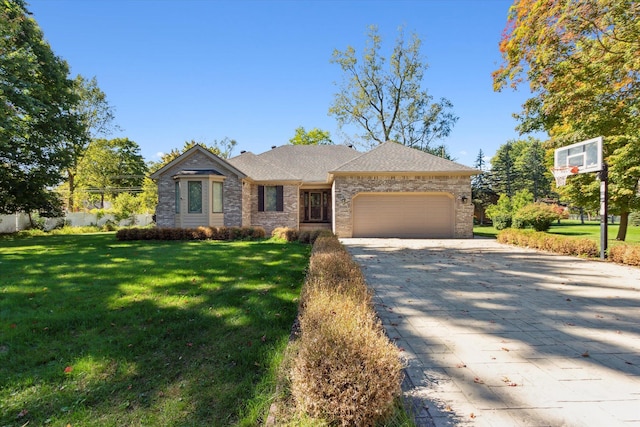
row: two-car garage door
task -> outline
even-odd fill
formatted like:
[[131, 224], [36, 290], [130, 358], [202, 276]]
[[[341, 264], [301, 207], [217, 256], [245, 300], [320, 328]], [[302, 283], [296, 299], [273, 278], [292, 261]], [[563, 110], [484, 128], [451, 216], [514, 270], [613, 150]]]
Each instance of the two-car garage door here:
[[445, 194], [371, 193], [369, 194], [359, 194], [353, 198], [353, 237], [389, 237], [412, 238], [453, 238], [454, 224], [453, 199]]

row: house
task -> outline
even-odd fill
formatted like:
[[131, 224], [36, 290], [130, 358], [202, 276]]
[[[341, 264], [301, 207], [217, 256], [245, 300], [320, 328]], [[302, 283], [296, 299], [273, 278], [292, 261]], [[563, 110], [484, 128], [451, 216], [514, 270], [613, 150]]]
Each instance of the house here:
[[261, 226], [269, 233], [276, 227], [287, 227], [303, 230], [322, 228], [330, 229], [340, 237], [466, 238], [473, 237], [473, 205], [471, 201], [471, 176], [480, 171], [394, 142], [386, 142], [364, 153], [343, 145], [283, 145], [257, 155], [250, 152], [225, 160], [196, 145], [151, 175], [158, 185], [158, 202], [156, 220], [159, 227], [232, 226]]

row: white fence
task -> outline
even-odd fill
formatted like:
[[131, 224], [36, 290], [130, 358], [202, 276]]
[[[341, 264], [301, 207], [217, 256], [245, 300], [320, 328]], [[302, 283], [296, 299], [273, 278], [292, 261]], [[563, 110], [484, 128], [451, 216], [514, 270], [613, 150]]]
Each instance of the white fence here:
[[[79, 213], [67, 213], [65, 217], [61, 218], [53, 218], [45, 220], [45, 229], [49, 230], [54, 228], [63, 221], [72, 226], [89, 226], [93, 225], [100, 226], [104, 225], [108, 221], [116, 222], [113, 215], [107, 214], [98, 218], [98, 214], [77, 212]], [[22, 213], [11, 215], [0, 215], [0, 233], [11, 233], [30, 228], [29, 215]], [[118, 222], [118, 226], [131, 226], [129, 225], [144, 226], [153, 223], [152, 214], [139, 214], [130, 219], [122, 220]]]

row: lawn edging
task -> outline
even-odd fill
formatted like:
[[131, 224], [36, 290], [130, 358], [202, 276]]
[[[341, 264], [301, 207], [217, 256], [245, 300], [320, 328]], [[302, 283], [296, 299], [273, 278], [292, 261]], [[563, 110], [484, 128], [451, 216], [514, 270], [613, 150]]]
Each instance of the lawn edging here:
[[278, 424], [303, 420], [321, 420], [331, 425], [373, 425], [392, 416], [397, 409], [397, 401], [400, 396], [403, 366], [399, 356], [400, 350], [388, 339], [373, 307], [372, 297], [360, 268], [336, 237], [329, 232], [323, 232], [317, 237], [312, 249], [309, 267], [301, 294], [299, 306], [299, 321], [290, 346], [290, 354], [282, 374], [287, 396], [279, 402], [280, 408], [272, 412], [272, 425]]

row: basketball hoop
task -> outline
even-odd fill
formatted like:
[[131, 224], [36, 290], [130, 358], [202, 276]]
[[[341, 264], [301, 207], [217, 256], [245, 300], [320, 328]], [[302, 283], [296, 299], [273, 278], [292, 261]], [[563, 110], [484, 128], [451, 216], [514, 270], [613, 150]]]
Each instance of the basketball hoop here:
[[579, 168], [576, 166], [565, 166], [563, 167], [557, 167], [551, 168], [554, 177], [556, 182], [556, 186], [559, 187], [566, 185], [566, 180], [568, 176], [575, 174], [579, 172]]

